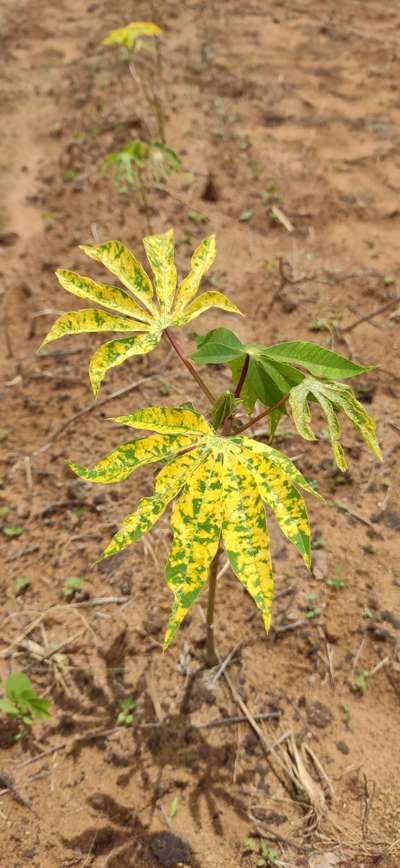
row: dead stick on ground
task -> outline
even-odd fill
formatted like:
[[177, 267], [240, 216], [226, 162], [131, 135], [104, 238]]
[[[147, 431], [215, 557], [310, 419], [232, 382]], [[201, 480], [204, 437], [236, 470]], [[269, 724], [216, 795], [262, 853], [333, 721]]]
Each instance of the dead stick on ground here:
[[368, 321], [385, 312], [394, 304], [398, 303], [400, 300], [400, 296], [396, 296], [384, 305], [377, 309], [373, 312], [362, 317], [358, 319], [344, 329], [340, 329], [342, 334], [350, 332], [360, 324], [364, 322]]

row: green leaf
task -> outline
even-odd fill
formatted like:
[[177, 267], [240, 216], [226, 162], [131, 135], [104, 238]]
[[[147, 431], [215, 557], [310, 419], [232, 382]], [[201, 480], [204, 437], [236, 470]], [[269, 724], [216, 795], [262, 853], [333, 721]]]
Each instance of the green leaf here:
[[22, 594], [32, 583], [31, 577], [26, 576], [22, 576], [16, 580], [14, 585], [15, 595], [18, 596]]
[[314, 343], [302, 341], [291, 341], [277, 344], [271, 347], [262, 347], [258, 345], [253, 345], [256, 349], [257, 353], [268, 359], [301, 366], [315, 376], [330, 379], [346, 379], [373, 370], [373, 366], [360, 366], [341, 356]]
[[17, 537], [21, 535], [23, 531], [23, 527], [19, 526], [10, 526], [8, 527], [4, 527], [2, 530], [4, 535], [10, 538], [12, 538]]
[[224, 328], [220, 328], [210, 331], [206, 336], [198, 336], [196, 340], [197, 346], [197, 351], [190, 354], [190, 358], [198, 364], [224, 364], [235, 359], [241, 359], [246, 352], [245, 347], [232, 331]]
[[346, 470], [346, 462], [343, 449], [340, 443], [341, 429], [336, 413], [339, 409], [343, 411], [376, 457], [381, 460], [382, 456], [376, 436], [376, 425], [374, 420], [369, 416], [364, 407], [356, 398], [351, 388], [347, 385], [339, 383], [328, 383], [309, 377], [291, 391], [289, 399], [294, 422], [299, 433], [304, 439], [315, 440], [315, 435], [311, 427], [311, 415], [309, 403], [310, 398], [319, 403], [327, 418], [329, 434], [331, 440], [334, 457], [337, 465], [342, 471]]

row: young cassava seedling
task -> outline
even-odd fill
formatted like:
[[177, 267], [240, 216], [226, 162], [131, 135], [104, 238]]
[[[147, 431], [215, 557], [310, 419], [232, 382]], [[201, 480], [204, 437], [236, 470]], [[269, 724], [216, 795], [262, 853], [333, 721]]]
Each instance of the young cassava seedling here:
[[[147, 187], [149, 181], [159, 185], [161, 180], [166, 180], [170, 174], [181, 170], [181, 161], [176, 152], [166, 145], [165, 114], [160, 93], [162, 82], [162, 63], [159, 37], [162, 32], [161, 28], [152, 22], [133, 22], [127, 26], [111, 31], [103, 41], [104, 45], [122, 46], [127, 53], [129, 70], [144, 99], [148, 110], [142, 124], [147, 128], [148, 142], [138, 138], [130, 142], [121, 149], [107, 154], [104, 162], [103, 173], [113, 167], [116, 188], [120, 192], [128, 192], [130, 188], [137, 188], [146, 220], [147, 233], [152, 233], [151, 214], [148, 198]], [[136, 56], [145, 45], [143, 37], [156, 37], [153, 41], [155, 49], [152, 62], [145, 52], [141, 53], [142, 61], [140, 74], [137, 69]], [[149, 128], [148, 117], [153, 119], [154, 129]]]
[[[309, 568], [311, 561], [310, 528], [302, 490], [319, 497], [288, 456], [245, 433], [259, 420], [268, 417], [270, 442], [282, 416], [289, 411], [299, 434], [307, 440], [316, 439], [311, 426], [310, 402], [319, 404], [327, 418], [334, 458], [342, 471], [346, 466], [337, 414], [344, 412], [377, 458], [381, 457], [373, 422], [350, 388], [341, 381], [370, 370], [314, 343], [295, 340], [268, 346], [245, 344], [231, 331], [220, 327], [197, 339], [197, 350], [188, 358], [171, 330], [186, 325], [212, 306], [239, 315], [238, 307], [217, 290], [198, 293], [201, 279], [215, 261], [215, 235], [208, 236], [194, 252], [189, 273], [178, 286], [172, 231], [144, 238], [145, 251], [154, 277], [154, 284], [136, 257], [119, 240], [81, 248], [89, 257], [103, 264], [126, 289], [94, 282], [91, 278], [63, 269], [57, 271], [58, 280], [66, 290], [112, 311], [91, 308], [64, 314], [53, 325], [43, 344], [72, 333], [113, 331], [127, 334], [102, 344], [90, 359], [89, 376], [96, 397], [106, 372], [134, 356], [151, 352], [164, 339], [169, 343], [211, 406], [201, 413], [188, 403], [175, 407], [162, 406], [139, 409], [113, 420], [132, 429], [149, 433], [123, 443], [90, 469], [72, 462], [68, 465], [80, 478], [96, 483], [114, 483], [127, 479], [138, 467], [155, 462], [162, 464], [155, 478], [153, 495], [142, 499], [100, 556], [99, 561], [123, 550], [151, 529], [171, 501], [175, 501], [171, 519], [173, 539], [166, 566], [165, 581], [175, 597], [163, 647], [167, 648], [209, 577], [207, 617], [207, 660], [210, 667], [217, 662], [214, 640], [214, 610], [218, 559], [222, 543], [231, 567], [260, 610], [267, 631], [271, 620], [273, 578], [265, 506], [273, 512], [284, 535], [293, 543]], [[213, 393], [194, 364], [227, 364], [232, 372], [233, 388], [218, 396]], [[256, 400], [264, 407], [253, 416]]]
[[[165, 115], [160, 95], [160, 89], [162, 82], [162, 60], [159, 39], [163, 30], [155, 23], [146, 21], [144, 22], [133, 22], [123, 27], [113, 30], [103, 39], [102, 44], [108, 46], [121, 46], [126, 53], [130, 72], [144, 99], [147, 108], [155, 123], [157, 132], [156, 137], [161, 144], [166, 145], [165, 128]], [[141, 73], [137, 70], [136, 57], [142, 49], [147, 48], [147, 39], [150, 37], [154, 38], [154, 50], [153, 63], [146, 53], [142, 51]], [[147, 126], [147, 116], [143, 123]]]

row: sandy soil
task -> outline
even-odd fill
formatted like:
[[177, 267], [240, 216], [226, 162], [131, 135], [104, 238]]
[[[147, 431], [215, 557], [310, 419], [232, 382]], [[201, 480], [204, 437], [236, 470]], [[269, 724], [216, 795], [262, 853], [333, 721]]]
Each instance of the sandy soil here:
[[[0, 720], [0, 806], [1, 866], [48, 868], [176, 865], [180, 861], [201, 868], [254, 867], [260, 857], [257, 834], [279, 853], [277, 864], [288, 866], [398, 866], [400, 855], [399, 649], [400, 591], [398, 478], [400, 417], [397, 395], [400, 378], [398, 321], [394, 299], [399, 293], [399, 52], [400, 4], [351, 0], [286, 2], [164, 2], [159, 19], [146, 1], [4, 0], [0, 10], [0, 103], [2, 138], [0, 153], [0, 303], [2, 307], [0, 522], [22, 529], [14, 539], [2, 534], [1, 677], [16, 669], [27, 671], [38, 691], [52, 699], [52, 719], [35, 725], [33, 738], [15, 744], [13, 728]], [[277, 588], [273, 629], [267, 638], [252, 603], [228, 570], [220, 580], [217, 607], [218, 648], [222, 659], [240, 642], [227, 670], [231, 684], [204, 671], [204, 596], [189, 616], [171, 650], [163, 656], [160, 648], [171, 599], [161, 577], [170, 534], [166, 517], [145, 542], [92, 570], [90, 564], [141, 494], [150, 491], [149, 473], [100, 491], [75, 479], [65, 466], [65, 458], [88, 463], [112, 449], [125, 436], [106, 419], [142, 405], [200, 399], [166, 346], [109, 373], [102, 394], [110, 402], [93, 406], [86, 366], [97, 337], [66, 339], [38, 355], [37, 348], [57, 312], [80, 306], [60, 289], [52, 273], [59, 264], [105, 280], [105, 274], [79, 252], [78, 244], [117, 237], [139, 254], [146, 224], [136, 193], [122, 194], [100, 173], [104, 156], [143, 132], [143, 106], [120, 52], [98, 47], [104, 33], [133, 19], [156, 19], [163, 27], [164, 84], [169, 142], [183, 158], [184, 170], [161, 191], [151, 191], [154, 230], [176, 227], [178, 269], [186, 270], [194, 244], [211, 231], [217, 232], [219, 255], [210, 279], [248, 315], [239, 324], [223, 319], [244, 338], [270, 343], [277, 339], [311, 338], [380, 368], [358, 382], [358, 392], [376, 418], [385, 461], [377, 465], [350, 429], [344, 428], [351, 469], [343, 476], [334, 470], [327, 441], [302, 442], [286, 422], [277, 441], [326, 498], [325, 504], [309, 503], [316, 547], [314, 576], [307, 573], [271, 521]], [[293, 733], [320, 800], [318, 815], [309, 811], [301, 785], [296, 788], [286, 772], [289, 732]], [[133, 695], [138, 703], [132, 728], [116, 726], [122, 698]], [[251, 715], [271, 715], [260, 722], [262, 741], [246, 720], [221, 724], [221, 720], [243, 715], [240, 699]], [[84, 577], [83, 592], [68, 603], [62, 590], [69, 576]], [[222, 321], [211, 312], [195, 325], [202, 334]], [[270, 218], [274, 203], [285, 213], [294, 231]], [[15, 594], [15, 581], [25, 574], [32, 582], [22, 597]], [[248, 836], [258, 844], [254, 852], [243, 852]], [[206, 372], [226, 386], [223, 371]], [[132, 385], [131, 391], [117, 399], [114, 391]], [[364, 672], [368, 689], [355, 687]], [[190, 328], [182, 342], [193, 348]], [[190, 863], [182, 842], [192, 847]]]

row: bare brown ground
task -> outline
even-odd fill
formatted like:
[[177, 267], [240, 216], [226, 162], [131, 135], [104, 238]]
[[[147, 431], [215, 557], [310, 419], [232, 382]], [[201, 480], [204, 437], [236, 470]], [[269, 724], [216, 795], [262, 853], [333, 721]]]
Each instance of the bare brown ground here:
[[[65, 458], [89, 463], [123, 439], [107, 418], [138, 406], [200, 398], [166, 347], [109, 373], [102, 396], [139, 381], [132, 392], [83, 416], [55, 437], [58, 427], [91, 401], [86, 366], [96, 338], [67, 339], [39, 356], [35, 352], [56, 312], [73, 307], [52, 276], [57, 264], [101, 276], [76, 245], [117, 236], [139, 253], [146, 226], [135, 195], [120, 195], [100, 173], [104, 155], [140, 133], [141, 104], [119, 53], [99, 48], [101, 37], [112, 27], [154, 15], [146, 1], [4, 0], [0, 10], [1, 81], [0, 290], [3, 305], [0, 500], [4, 526], [20, 525], [22, 535], [2, 542], [1, 676], [22, 668], [52, 701], [52, 720], [35, 726], [32, 740], [15, 745], [10, 727], [1, 721], [0, 802], [1, 867], [159, 866], [150, 846], [175, 804], [172, 831], [191, 843], [194, 865], [206, 868], [255, 867], [259, 855], [242, 853], [245, 838], [261, 829], [283, 865], [315, 868], [318, 852], [336, 853], [340, 866], [398, 866], [400, 857], [399, 644], [400, 593], [398, 473], [400, 418], [397, 396], [400, 377], [398, 323], [393, 308], [341, 335], [341, 331], [399, 294], [399, 4], [350, 0], [176, 2], [161, 3], [169, 143], [182, 155], [185, 171], [163, 192], [152, 193], [155, 230], [176, 227], [178, 268], [186, 269], [193, 246], [208, 232], [217, 231], [219, 252], [212, 280], [247, 313], [239, 324], [224, 320], [246, 338], [265, 342], [296, 337], [328, 342], [328, 331], [312, 332], [312, 323], [337, 323], [330, 336], [339, 351], [381, 366], [359, 384], [377, 422], [385, 461], [378, 466], [349, 429], [344, 430], [351, 468], [344, 477], [334, 471], [326, 438], [313, 445], [300, 441], [286, 423], [279, 441], [326, 498], [325, 504], [310, 503], [317, 565], [325, 578], [344, 579], [340, 589], [306, 572], [271, 523], [277, 588], [273, 630], [267, 638], [254, 606], [228, 570], [220, 580], [216, 611], [220, 657], [242, 642], [228, 669], [230, 678], [252, 715], [274, 712], [262, 725], [265, 743], [271, 744], [290, 730], [321, 762], [335, 794], [315, 826], [274, 755], [272, 760], [247, 722], [201, 729], [198, 725], [242, 714], [223, 676], [214, 687], [204, 673], [204, 595], [169, 652], [159, 650], [171, 600], [161, 577], [170, 534], [164, 518], [148, 540], [96, 570], [89, 566], [141, 493], [149, 492], [149, 473], [100, 491], [76, 480], [65, 467]], [[132, 729], [116, 727], [120, 699], [131, 694], [139, 701]], [[71, 575], [86, 577], [87, 597], [66, 605], [62, 587]], [[279, 191], [275, 201], [293, 224], [293, 233], [269, 219], [271, 189]], [[26, 574], [32, 582], [24, 597], [15, 597], [14, 582]], [[210, 173], [215, 184], [216, 202], [201, 198]], [[364, 694], [351, 689], [358, 676], [372, 671]], [[222, 320], [209, 313], [197, 328], [204, 333]], [[15, 793], [8, 788], [3, 774], [14, 777]], [[249, 222], [238, 219], [247, 208], [253, 211]], [[353, 514], [342, 512], [334, 501], [347, 505]]]

